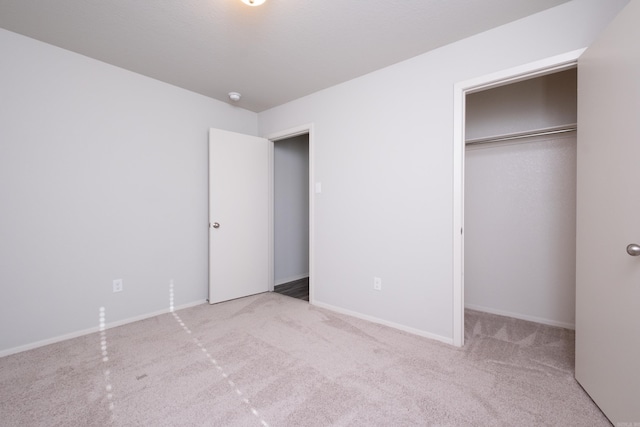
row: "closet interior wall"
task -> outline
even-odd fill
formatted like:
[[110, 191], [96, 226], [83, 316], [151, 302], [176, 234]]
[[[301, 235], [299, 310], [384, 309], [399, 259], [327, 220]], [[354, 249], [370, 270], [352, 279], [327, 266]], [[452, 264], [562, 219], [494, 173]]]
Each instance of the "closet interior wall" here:
[[[575, 322], [575, 248], [576, 134], [575, 130], [577, 103], [576, 70], [572, 69], [466, 95], [466, 141], [484, 141], [477, 144], [467, 144], [465, 156], [465, 252], [464, 256], [465, 306], [469, 308], [573, 329]], [[563, 129], [563, 133], [545, 134], [548, 129]]]

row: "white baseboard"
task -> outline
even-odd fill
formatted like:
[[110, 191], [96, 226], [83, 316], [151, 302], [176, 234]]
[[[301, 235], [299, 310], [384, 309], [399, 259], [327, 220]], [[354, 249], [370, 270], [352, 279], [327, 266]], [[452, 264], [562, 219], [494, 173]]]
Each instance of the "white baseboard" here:
[[374, 317], [324, 303], [314, 301], [310, 303], [312, 305], [332, 311], [383, 325], [406, 332], [423, 337], [435, 340], [446, 344], [453, 345], [453, 338], [442, 336], [399, 324]]
[[287, 278], [278, 279], [274, 281], [274, 286], [276, 286], [294, 281], [310, 277], [308, 272], [299, 275], [287, 277]]
[[[6, 356], [30, 350], [63, 341], [98, 332], [101, 329], [98, 327], [94, 327], [82, 330], [59, 336], [43, 340], [20, 346], [4, 350], [0, 350], [0, 358]], [[171, 309], [167, 308], [165, 309], [137, 316], [106, 324], [104, 328], [109, 329], [149, 318], [164, 314], [169, 313]], [[199, 300], [175, 307], [173, 311], [176, 311], [192, 307], [206, 303], [206, 300]]]
[[501, 310], [480, 306], [468, 304], [465, 304], [465, 308], [477, 311], [509, 317], [533, 322], [568, 329], [575, 330], [575, 323], [569, 323], [563, 322], [532, 316]]

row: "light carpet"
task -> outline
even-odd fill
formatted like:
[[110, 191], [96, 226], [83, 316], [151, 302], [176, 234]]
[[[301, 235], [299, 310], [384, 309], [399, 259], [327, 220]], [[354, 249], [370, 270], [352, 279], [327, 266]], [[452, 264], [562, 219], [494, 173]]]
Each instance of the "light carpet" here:
[[[466, 312], [466, 346], [460, 349], [370, 322], [324, 310], [294, 299], [271, 292], [211, 306], [198, 306], [10, 356], [0, 358], [0, 426], [448, 426], [606, 426], [610, 424], [574, 379], [574, 331], [471, 311]], [[99, 319], [108, 321], [108, 311]]]

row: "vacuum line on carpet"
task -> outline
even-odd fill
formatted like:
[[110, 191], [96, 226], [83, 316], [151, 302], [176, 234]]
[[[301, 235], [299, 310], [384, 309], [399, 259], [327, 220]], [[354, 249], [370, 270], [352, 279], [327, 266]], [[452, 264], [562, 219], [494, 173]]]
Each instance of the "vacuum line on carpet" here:
[[[245, 397], [243, 393], [211, 354], [198, 338], [194, 336], [193, 341], [199, 347], [202, 353], [204, 353], [207, 358], [220, 374], [227, 382], [230, 388], [232, 389], [245, 405], [247, 405], [253, 415], [259, 420], [263, 427], [269, 427], [268, 423], [263, 419], [247, 397]], [[180, 317], [174, 310], [174, 283], [171, 279], [169, 289], [169, 310], [174, 318], [187, 334], [191, 335], [192, 331], [187, 326]]]
[[106, 328], [106, 312], [105, 307], [99, 307], [99, 320], [100, 342], [101, 353], [104, 369], [103, 371], [105, 383], [105, 389], [107, 400], [109, 403], [109, 409], [111, 413], [111, 421], [113, 422], [115, 416], [114, 412], [113, 389], [110, 379], [110, 370], [108, 364], [109, 360], [107, 347]]

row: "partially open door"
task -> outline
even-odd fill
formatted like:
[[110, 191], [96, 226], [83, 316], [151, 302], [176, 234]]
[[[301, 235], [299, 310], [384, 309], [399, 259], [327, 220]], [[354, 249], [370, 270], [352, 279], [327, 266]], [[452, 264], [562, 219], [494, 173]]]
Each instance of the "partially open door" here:
[[627, 6], [578, 61], [577, 229], [576, 360], [576, 378], [614, 425], [640, 426], [640, 255], [640, 248], [629, 244], [640, 244], [640, 88], [640, 1], [633, 0]]
[[269, 291], [270, 263], [269, 237], [270, 213], [270, 182], [269, 161], [270, 145], [267, 139], [210, 128], [209, 139], [209, 298], [210, 304]]

